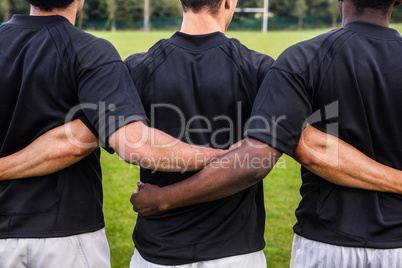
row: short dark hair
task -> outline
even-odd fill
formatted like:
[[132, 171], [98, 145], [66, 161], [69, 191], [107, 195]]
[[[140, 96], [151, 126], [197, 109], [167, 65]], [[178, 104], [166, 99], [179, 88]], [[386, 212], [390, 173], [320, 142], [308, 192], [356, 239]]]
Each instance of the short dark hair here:
[[33, 6], [34, 6], [44, 11], [51, 11], [54, 9], [63, 8], [67, 8], [70, 4], [74, 2], [74, 0], [26, 0], [26, 2], [27, 2]]
[[356, 8], [358, 12], [362, 12], [365, 8], [368, 8], [375, 9], [383, 11], [384, 15], [386, 13], [394, 2], [394, 0], [351, 0], [353, 4]]
[[211, 13], [212, 14], [216, 14], [218, 11], [223, 0], [180, 0], [182, 4], [183, 10], [185, 13], [189, 10], [195, 13], [197, 13], [203, 10], [205, 10]]

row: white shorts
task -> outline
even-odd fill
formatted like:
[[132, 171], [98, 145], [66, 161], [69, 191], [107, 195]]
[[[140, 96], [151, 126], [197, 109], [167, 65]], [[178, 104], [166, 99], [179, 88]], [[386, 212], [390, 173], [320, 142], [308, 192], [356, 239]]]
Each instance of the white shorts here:
[[208, 261], [204, 261], [190, 264], [173, 266], [167, 266], [155, 264], [149, 262], [142, 258], [142, 257], [136, 249], [135, 251], [130, 264], [130, 268], [267, 268], [266, 259], [264, 253], [261, 251], [249, 254], [241, 255], [213, 260]]
[[104, 229], [95, 232], [66, 237], [56, 238], [32, 239], [0, 239], [0, 267], [3, 268], [58, 268], [110, 268], [110, 252]]
[[292, 247], [292, 254], [290, 266], [292, 268], [373, 268], [397, 268], [402, 267], [402, 249], [380, 249], [362, 248], [344, 247], [332, 245], [310, 240], [295, 234]]

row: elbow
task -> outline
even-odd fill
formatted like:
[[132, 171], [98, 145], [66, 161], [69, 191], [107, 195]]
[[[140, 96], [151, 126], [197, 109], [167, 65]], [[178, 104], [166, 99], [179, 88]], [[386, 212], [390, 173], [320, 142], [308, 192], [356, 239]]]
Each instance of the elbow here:
[[140, 149], [134, 150], [136, 151], [129, 150], [126, 148], [125, 152], [118, 152], [118, 154], [122, 160], [129, 164], [139, 165], [141, 161], [145, 161], [145, 160]]
[[147, 152], [141, 148], [132, 148], [128, 146], [122, 145], [121, 145], [117, 143], [114, 147], [112, 144], [112, 147], [120, 158], [124, 161], [129, 164], [133, 164], [137, 165], [142, 161], [143, 155]]
[[[241, 177], [242, 177], [240, 181], [241, 181], [242, 187], [247, 188], [253, 185], [255, 185], [262, 181], [265, 177], [266, 178], [269, 173], [271, 169], [261, 168], [255, 168], [251, 169], [248, 169], [248, 171], [242, 174]], [[237, 177], [239, 175], [235, 174], [234, 173], [233, 177]]]
[[254, 179], [256, 183], [264, 179], [268, 176], [269, 172], [273, 169], [270, 167], [260, 167], [262, 168], [255, 169], [253, 176]]
[[313, 165], [317, 164], [318, 160], [319, 161], [317, 157], [316, 157], [307, 150], [303, 144], [299, 143], [299, 144], [296, 149], [296, 150], [292, 156], [295, 160], [303, 166], [307, 168]]
[[89, 136], [86, 140], [82, 139], [79, 140], [77, 139], [73, 142], [68, 139], [63, 138], [64, 146], [65, 150], [67, 151], [68, 155], [72, 156], [76, 158], [83, 158], [87, 156], [97, 149], [98, 147], [99, 149], [99, 143], [95, 136], [91, 133], [90, 138]]
[[303, 166], [306, 167], [313, 165], [314, 161], [314, 158], [310, 157], [310, 155], [303, 154], [301, 155], [297, 155], [296, 152], [293, 156], [294, 159]]
[[129, 153], [123, 153], [117, 152], [117, 153], [121, 159], [125, 162], [129, 164], [134, 164], [132, 163], [131, 154]]
[[[249, 184], [253, 185], [260, 182], [261, 181], [266, 178], [276, 163], [271, 163], [271, 162], [268, 164], [261, 162], [257, 167], [256, 163], [251, 163], [251, 167], [245, 175], [247, 180]], [[272, 159], [269, 160], [272, 161]]]
[[77, 158], [83, 158], [85, 157], [94, 151], [97, 148], [91, 147], [87, 148], [83, 148], [75, 146], [71, 146], [69, 149], [69, 154]]
[[[244, 168], [244, 165], [239, 167], [245, 172], [248, 180], [253, 184], [257, 183], [266, 178], [275, 165], [278, 160], [282, 154], [275, 149], [259, 141], [255, 140], [250, 140], [247, 142], [238, 149], [230, 153], [235, 154], [234, 158], [235, 166], [239, 163], [246, 164], [248, 168]], [[240, 160], [242, 162], [237, 162]]]

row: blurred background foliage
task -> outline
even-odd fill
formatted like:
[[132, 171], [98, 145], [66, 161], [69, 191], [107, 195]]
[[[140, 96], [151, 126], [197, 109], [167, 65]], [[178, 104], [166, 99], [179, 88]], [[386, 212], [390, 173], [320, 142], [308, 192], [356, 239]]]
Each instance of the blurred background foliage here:
[[[336, 0], [269, 0], [269, 30], [282, 29], [292, 29], [313, 28], [334, 27], [339, 26], [340, 20], [338, 5]], [[86, 29], [99, 30], [122, 29], [142, 29], [144, 26], [144, 0], [86, 0], [84, 11], [77, 21], [77, 26]], [[181, 5], [179, 0], [149, 0], [150, 10], [150, 25], [151, 29], [179, 29], [181, 22]], [[239, 30], [243, 29], [252, 30], [257, 30], [261, 29], [262, 23], [262, 14], [256, 13], [236, 13], [231, 25], [231, 29]], [[23, 0], [0, 0], [0, 21], [7, 21], [14, 14], [29, 14], [29, 5]], [[264, 0], [238, 0], [238, 7], [263, 7]], [[397, 8], [393, 14], [392, 23], [402, 22], [402, 8]]]

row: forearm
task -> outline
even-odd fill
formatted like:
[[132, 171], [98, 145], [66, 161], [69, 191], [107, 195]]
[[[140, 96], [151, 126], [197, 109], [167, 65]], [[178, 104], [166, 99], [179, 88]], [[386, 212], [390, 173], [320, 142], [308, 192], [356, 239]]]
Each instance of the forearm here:
[[333, 136], [324, 133], [310, 126], [308, 126], [303, 133], [301, 140], [294, 155], [295, 159], [312, 172], [329, 181], [336, 184], [348, 187], [370, 190], [402, 194], [402, 172], [379, 163], [368, 157], [347, 143]]
[[[237, 193], [250, 187], [265, 178], [277, 161], [281, 154], [277, 151], [265, 145], [263, 148], [256, 148], [245, 142], [241, 147], [228, 153], [211, 163], [195, 175], [187, 179], [175, 184], [161, 188], [154, 189], [152, 193], [148, 191], [152, 186], [146, 185], [138, 192], [134, 193], [131, 200], [137, 212], [143, 216], [152, 215], [154, 211], [158, 211], [158, 213], [177, 208], [211, 201], [220, 199]], [[261, 145], [261, 142], [253, 141], [255, 142]]]
[[251, 168], [249, 162], [245, 164], [243, 168], [239, 168], [239, 164], [245, 160], [242, 158], [236, 159], [237, 150], [236, 150], [211, 163], [202, 170], [192, 177], [173, 186], [171, 185], [163, 188], [164, 191], [160, 198], [164, 200], [162, 210], [166, 211], [180, 207], [192, 205], [217, 200], [235, 194], [250, 187], [265, 178], [270, 169]]
[[198, 171], [214, 159], [224, 154], [226, 151], [190, 145], [180, 141], [165, 133], [156, 129], [147, 127], [142, 122], [136, 122], [125, 127], [117, 131], [111, 137], [109, 141], [112, 146], [119, 156], [129, 163], [139, 165], [149, 169], [169, 172], [186, 171]]
[[[0, 158], [0, 180], [9, 180], [18, 179], [41, 176], [57, 172], [79, 161], [92, 152], [97, 146], [97, 140], [81, 121], [78, 119], [70, 123], [51, 130], [39, 137], [27, 147], [16, 153], [6, 157]], [[66, 127], [75, 140], [82, 145], [88, 145], [85, 147], [81, 147], [73, 144], [67, 136], [66, 131]]]

